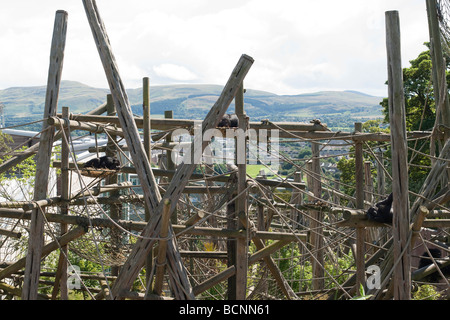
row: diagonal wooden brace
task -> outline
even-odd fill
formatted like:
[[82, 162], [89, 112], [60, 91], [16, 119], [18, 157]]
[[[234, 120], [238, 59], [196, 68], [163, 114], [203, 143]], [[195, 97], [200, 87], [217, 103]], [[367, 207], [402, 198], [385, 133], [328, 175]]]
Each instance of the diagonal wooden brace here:
[[[175, 174], [171, 183], [162, 199], [137, 129], [126, 92], [119, 74], [118, 69], [104, 25], [94, 0], [83, 0], [86, 13], [107, 78], [122, 129], [144, 193], [146, 204], [151, 214], [150, 220], [134, 247], [112, 289], [113, 298], [118, 297], [120, 292], [128, 290], [137, 276], [145, 261], [147, 255], [160, 232], [163, 207], [166, 199], [171, 199], [170, 214], [173, 210], [195, 167], [195, 161], [191, 164], [181, 164]], [[243, 55], [236, 66], [221, 95], [204, 120], [202, 127], [202, 138], [204, 132], [209, 129], [215, 128], [234, 98], [238, 89], [253, 63], [253, 58]], [[172, 275], [176, 278], [174, 282], [181, 284], [176, 293], [177, 299], [193, 299], [194, 296], [178, 251], [172, 228], [169, 228], [169, 238], [167, 250], [167, 261]], [[209, 142], [203, 142], [199, 144], [195, 143], [191, 150], [194, 155], [201, 154]]]
[[[155, 241], [154, 239], [159, 235], [161, 218], [165, 199], [171, 199], [170, 213], [171, 215], [196, 165], [195, 159], [189, 163], [184, 162], [180, 164], [158, 207], [153, 213], [148, 225], [143, 230], [133, 249], [123, 267], [121, 273], [116, 281], [112, 290], [114, 296], [120, 296], [120, 292], [126, 292], [130, 288], [140, 269], [144, 265], [145, 258]], [[234, 98], [240, 85], [248, 72], [254, 60], [250, 57], [246, 55], [242, 55], [223, 90], [221, 95], [204, 120], [202, 126], [202, 135], [207, 130], [215, 128]], [[172, 240], [168, 242], [167, 255], [169, 266], [176, 266], [179, 270], [184, 269], [181, 264], [181, 257], [177, 249], [172, 227], [169, 227], [169, 238], [172, 237]], [[193, 299], [194, 295], [187, 277], [180, 277], [177, 280], [185, 290], [180, 293], [182, 298]], [[201, 143], [194, 143], [191, 148], [191, 155], [201, 155], [208, 144], [208, 141]]]

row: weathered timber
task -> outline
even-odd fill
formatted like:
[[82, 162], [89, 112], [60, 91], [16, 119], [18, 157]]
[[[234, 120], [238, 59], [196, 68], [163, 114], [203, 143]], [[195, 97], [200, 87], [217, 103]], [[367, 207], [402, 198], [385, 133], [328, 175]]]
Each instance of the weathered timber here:
[[64, 130], [69, 129], [72, 131], [78, 130], [82, 130], [87, 131], [93, 133], [107, 133], [119, 136], [124, 137], [125, 133], [120, 129], [116, 128], [115, 126], [109, 125], [102, 125], [94, 123], [76, 121], [74, 120], [65, 121], [64, 119], [53, 116], [48, 118], [47, 121], [48, 124]]
[[[74, 225], [99, 227], [112, 228], [122, 227], [126, 230], [135, 231], [142, 231], [148, 223], [126, 220], [120, 220], [113, 222], [109, 219], [95, 218], [91, 219], [81, 216], [71, 216], [73, 215], [64, 216], [57, 214], [46, 213], [45, 217], [49, 222], [58, 223], [64, 223]], [[237, 238], [246, 237], [246, 234], [241, 230], [236, 230], [219, 228], [197, 227], [182, 225], [172, 225], [176, 237], [186, 234], [202, 236], [220, 237], [227, 238]], [[253, 238], [264, 240], [275, 240], [306, 241], [306, 235], [301, 233], [288, 233], [278, 232], [258, 231], [252, 234]], [[0, 209], [0, 217], [5, 218], [31, 220], [31, 214], [17, 209]]]
[[[342, 140], [390, 142], [390, 135], [383, 133], [364, 133], [342, 132], [336, 132], [324, 131], [323, 128], [312, 124], [306, 124], [279, 122], [264, 124], [260, 122], [255, 122], [249, 121], [249, 129], [254, 129], [257, 133], [261, 130], [267, 130], [268, 137], [270, 134], [270, 130], [275, 130], [279, 129], [279, 138], [285, 138], [298, 139], [296, 138], [319, 140]], [[81, 114], [72, 114], [70, 120], [76, 122], [70, 122], [72, 130], [99, 130], [96, 123], [120, 124], [118, 118], [114, 116], [92, 116]], [[201, 124], [200, 120], [176, 119], [158, 119], [152, 118], [151, 125], [152, 130], [173, 130], [179, 128], [191, 129], [196, 124]], [[430, 137], [433, 133], [430, 131], [412, 131], [408, 133], [408, 139], [418, 139]], [[143, 117], [133, 117], [138, 128], [143, 128]], [[438, 138], [443, 133], [437, 132]]]
[[425, 220], [425, 219], [429, 213], [429, 211], [426, 207], [422, 206], [421, 205], [419, 212], [419, 213], [416, 217], [416, 219], [412, 225], [411, 229], [412, 229], [411, 243], [411, 247], [413, 248], [418, 237], [423, 224]]
[[[310, 235], [312, 250], [312, 269], [313, 277], [312, 284], [313, 290], [322, 290], [324, 287], [324, 254], [323, 223], [324, 215], [322, 211], [318, 210], [311, 210], [310, 215], [311, 216], [310, 221], [311, 231]], [[311, 144], [312, 160], [310, 163], [310, 167], [313, 174], [310, 180], [310, 184], [308, 186], [314, 197], [314, 202], [322, 198], [322, 189], [320, 159], [320, 147], [318, 143], [314, 142]]]
[[386, 42], [388, 61], [388, 85], [389, 111], [391, 134], [392, 156], [392, 180], [393, 201], [392, 208], [395, 213], [393, 217], [394, 255], [398, 263], [394, 264], [394, 272], [393, 276], [394, 284], [394, 298], [397, 300], [407, 300], [411, 299], [410, 232], [410, 217], [408, 191], [408, 155], [406, 129], [406, 120], [403, 81], [403, 74], [401, 58], [400, 24], [398, 11], [388, 11], [386, 14]]
[[[271, 187], [288, 188], [305, 189], [305, 183], [301, 182], [284, 181], [272, 180], [260, 178], [253, 179], [260, 184], [264, 186]], [[200, 181], [205, 180], [209, 180], [219, 182], [229, 182], [230, 178], [229, 174], [219, 175], [197, 174], [191, 174], [191, 181], [196, 180]], [[167, 170], [152, 168], [152, 171], [155, 176], [173, 177], [177, 171], [173, 170]], [[123, 167], [117, 172], [126, 173], [136, 173], [136, 169], [133, 167]], [[53, 161], [53, 167], [57, 168], [61, 167], [61, 161]], [[70, 163], [69, 169], [74, 170], [77, 168], [74, 163]], [[84, 167], [82, 162], [76, 164], [80, 168]], [[343, 193], [341, 196], [346, 197]], [[352, 198], [348, 196], [350, 199]]]
[[163, 280], [166, 261], [166, 257], [167, 241], [166, 237], [168, 236], [168, 231], [170, 220], [170, 215], [169, 211], [170, 207], [170, 200], [166, 199], [164, 205], [164, 210], [162, 218], [162, 223], [160, 231], [160, 237], [156, 263], [155, 280], [153, 288], [153, 293], [160, 296], [162, 292]]
[[[60, 10], [56, 12], [50, 58], [50, 62], [44, 113], [44, 119], [56, 115], [59, 92], [64, 56], [67, 28], [67, 22], [68, 14], [64, 11]], [[44, 221], [39, 209], [35, 209], [32, 216], [26, 263], [26, 269], [23, 286], [22, 297], [23, 300], [33, 300], [37, 299], [37, 295], [40, 267], [40, 261], [44, 238]], [[41, 137], [36, 167], [34, 199], [44, 199], [47, 195], [48, 179], [51, 153], [54, 139], [54, 127], [43, 123], [43, 130]]]
[[[237, 194], [239, 195], [236, 200], [236, 211], [238, 219], [238, 224], [237, 226], [239, 229], [243, 227], [248, 230], [249, 223], [248, 216], [248, 202], [247, 200], [248, 196], [246, 191], [247, 185], [246, 181], [247, 181], [246, 171], [247, 139], [236, 139], [235, 140], [235, 159], [238, 170], [237, 175]], [[234, 299], [239, 300], [245, 300], [247, 288], [248, 256], [248, 240], [240, 238], [236, 242], [236, 248], [235, 267], [236, 273], [234, 278], [235, 282], [235, 290]], [[244, 86], [242, 82], [238, 89], [235, 99], [235, 109], [239, 122], [239, 127], [243, 132], [247, 132], [247, 117], [244, 110]]]
[[[364, 167], [363, 144], [360, 140], [355, 143], [355, 173], [356, 189], [355, 194], [356, 204], [356, 209], [364, 209]], [[354, 290], [357, 291], [360, 286], [365, 284], [365, 246], [366, 230], [364, 226], [358, 226], [356, 229], [356, 255], [355, 259], [356, 267], [356, 284]], [[355, 123], [355, 132], [362, 132], [362, 123], [358, 122], [360, 123]]]
[[0, 228], [0, 235], [4, 236], [9, 237], [20, 239], [22, 235], [20, 232], [16, 232], [9, 230]]
[[[277, 122], [273, 124], [269, 122], [249, 122], [249, 129], [253, 129], [257, 131], [262, 130], [269, 130], [282, 129], [287, 131], [300, 132], [315, 132], [320, 131], [324, 132], [328, 129], [322, 125], [291, 122]], [[170, 130], [178, 128], [185, 128], [189, 129], [194, 127], [197, 124], [201, 124], [201, 121], [197, 120], [167, 118], [163, 119], [152, 118], [150, 122], [152, 130]], [[118, 118], [114, 116], [93, 116], [81, 114], [72, 114], [70, 120], [74, 120], [80, 123], [90, 122], [95, 123], [100, 123], [119, 124]], [[144, 128], [144, 118], [136, 116], [134, 119], [137, 127], [140, 128]]]
[[[69, 162], [70, 150], [69, 142], [67, 138], [69, 134], [68, 130], [64, 130], [61, 146], [61, 177], [60, 175], [61, 183], [61, 199], [64, 203], [60, 206], [61, 214], [66, 215], [69, 213], [69, 207], [67, 203], [70, 196], [70, 190], [69, 186], [70, 182]], [[58, 288], [60, 291], [60, 296], [61, 300], [68, 300], [67, 275], [67, 266], [68, 246], [63, 246], [60, 251], [58, 266], [55, 279], [55, 284], [52, 293], [52, 299], [56, 299]], [[68, 118], [70, 113], [68, 107], [63, 107], [62, 110], [63, 118]], [[62, 223], [60, 229], [61, 235], [65, 234], [68, 230], [67, 224]]]

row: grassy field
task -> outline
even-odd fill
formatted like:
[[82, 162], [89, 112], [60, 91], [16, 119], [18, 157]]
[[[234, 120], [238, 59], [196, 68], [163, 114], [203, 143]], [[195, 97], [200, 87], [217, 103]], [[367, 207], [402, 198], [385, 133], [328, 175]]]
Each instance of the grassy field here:
[[254, 178], [259, 175], [260, 170], [265, 170], [267, 174], [271, 172], [263, 165], [247, 165], [247, 174]]

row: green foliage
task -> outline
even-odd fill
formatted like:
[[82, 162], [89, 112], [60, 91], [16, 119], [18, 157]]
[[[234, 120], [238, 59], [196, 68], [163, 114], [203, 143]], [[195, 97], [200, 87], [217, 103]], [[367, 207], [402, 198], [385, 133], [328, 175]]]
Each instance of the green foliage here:
[[[3, 185], [9, 185], [11, 181], [15, 180], [18, 184], [18, 186], [23, 192], [23, 194], [28, 200], [31, 196], [33, 191], [32, 188], [34, 186], [35, 172], [36, 169], [35, 156], [31, 156], [5, 172], [0, 173], [0, 183]], [[0, 132], [0, 151], [2, 155], [0, 157], [0, 165], [12, 157], [10, 153], [11, 150], [7, 144], [12, 142], [12, 138], [8, 135], [4, 134]], [[0, 191], [0, 197], [2, 197], [8, 201], [21, 200], [23, 199], [13, 199], [11, 193], [7, 192], [3, 187]], [[22, 147], [19, 151], [27, 149], [26, 147]]]
[[365, 292], [364, 288], [362, 284], [360, 284], [359, 292], [359, 296], [356, 296], [351, 299], [352, 300], [367, 300], [373, 295], [366, 295]]
[[[274, 255], [274, 259], [278, 261], [278, 265], [281, 271], [295, 292], [312, 290], [312, 282], [313, 276], [311, 260], [306, 255], [302, 255], [298, 245], [290, 245], [282, 248]], [[327, 255], [325, 261], [325, 267], [326, 273], [330, 275], [334, 280], [327, 276], [325, 280], [325, 286], [329, 288], [336, 286], [336, 282], [342, 284], [352, 275], [346, 271], [354, 269], [354, 260], [352, 256], [343, 254], [345, 255], [334, 257], [332, 262]]]
[[[431, 130], [435, 124], [436, 116], [436, 108], [434, 95], [436, 88], [433, 87], [432, 78], [432, 63], [430, 51], [428, 50], [419, 54], [417, 58], [410, 61], [410, 67], [403, 69], [404, 90], [405, 96], [406, 120], [406, 128], [408, 131], [421, 130]], [[409, 159], [412, 159], [409, 178], [410, 184], [410, 190], [415, 192], [419, 191], [429, 171], [428, 168], [431, 164], [429, 157], [409, 151]], [[428, 141], [412, 141], [407, 144], [411, 148], [417, 150], [424, 154], [430, 154], [430, 146]], [[386, 97], [381, 103], [383, 110], [385, 123], [389, 123], [389, 113], [388, 100]], [[447, 70], [447, 85], [450, 85], [450, 74]], [[447, 69], [450, 66], [448, 56], [446, 57], [447, 65]]]
[[[349, 149], [352, 154], [349, 158], [342, 157], [337, 163], [337, 167], [340, 172], [340, 180], [343, 184], [340, 186], [344, 192], [349, 195], [353, 195], [355, 191], [355, 183], [356, 179], [355, 174], [355, 159], [353, 153], [355, 150], [354, 146]], [[369, 120], [363, 123], [362, 128], [363, 133], [389, 133], [389, 128], [384, 127], [381, 119], [372, 119], [374, 120]], [[373, 163], [372, 168], [372, 175], [374, 182], [374, 187], [376, 187], [376, 183], [377, 171], [375, 170], [376, 166], [376, 160], [371, 157], [370, 153], [365, 152], [364, 155], [364, 160], [370, 161]], [[369, 141], [367, 144], [373, 152], [377, 152], [383, 144], [379, 142], [375, 142]], [[389, 148], [384, 156], [389, 157], [390, 152]], [[389, 166], [388, 169], [389, 172]]]
[[412, 299], [415, 300], [437, 300], [439, 299], [441, 295], [437, 292], [436, 287], [431, 285], [420, 285], [417, 291], [413, 293]]
[[343, 184], [342, 183], [341, 188], [344, 192], [345, 193], [349, 195], [353, 195], [355, 191], [355, 158], [353, 157], [348, 158], [348, 159], [343, 157], [338, 161], [337, 166], [337, 167], [341, 174], [340, 175], [340, 180]]
[[[430, 51], [428, 50], [419, 54], [417, 58], [410, 61], [411, 67], [403, 69], [403, 75], [406, 113], [406, 126], [408, 131], [421, 130], [429, 130], [433, 128], [435, 120], [435, 108], [434, 89], [432, 83], [432, 64]], [[383, 108], [384, 121], [389, 124], [389, 113], [388, 98], [386, 98], [380, 103]]]

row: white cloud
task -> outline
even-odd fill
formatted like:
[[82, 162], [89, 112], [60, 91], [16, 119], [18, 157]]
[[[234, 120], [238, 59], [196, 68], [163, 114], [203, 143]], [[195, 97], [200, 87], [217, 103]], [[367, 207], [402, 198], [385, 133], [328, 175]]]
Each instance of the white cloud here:
[[[237, 0], [221, 1], [199, 0], [156, 0], [152, 1], [136, 0], [97, 0], [125, 86], [140, 86], [142, 77], [150, 77], [152, 84], [168, 84], [182, 81], [223, 85], [243, 52], [256, 59], [245, 81], [246, 87], [282, 94], [293, 94], [318, 90], [359, 90], [371, 94], [385, 94], [386, 58], [384, 20], [385, 10], [399, 9], [402, 32], [402, 49], [404, 66], [426, 48], [422, 43], [429, 40], [424, 0], [380, 0], [372, 1], [350, 0], [276, 0]], [[69, 0], [22, 0], [5, 3], [0, 13], [0, 71], [0, 88], [19, 85], [41, 85], [46, 83], [51, 37], [55, 10], [62, 9], [69, 11], [69, 23], [63, 78], [83, 82], [89, 85], [106, 87], [107, 83], [81, 2]]]
[[159, 77], [171, 79], [178, 81], [191, 81], [197, 79], [197, 76], [185, 67], [173, 64], [168, 63], [164, 63], [153, 68], [156, 73]]

